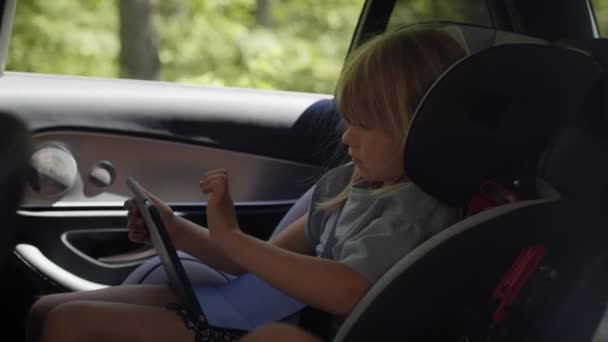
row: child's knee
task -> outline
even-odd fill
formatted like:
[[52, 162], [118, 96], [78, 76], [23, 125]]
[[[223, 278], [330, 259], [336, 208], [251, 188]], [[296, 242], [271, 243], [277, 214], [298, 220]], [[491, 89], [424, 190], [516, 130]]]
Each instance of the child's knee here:
[[89, 322], [86, 313], [90, 311], [88, 303], [84, 302], [74, 301], [75, 302], [58, 303], [48, 311], [42, 329], [41, 341], [66, 341], [79, 340], [80, 337], [84, 337], [87, 333], [86, 325], [93, 322]]
[[29, 312], [30, 319], [43, 319], [48, 313], [50, 311], [56, 306], [62, 303], [58, 295], [46, 295], [36, 300], [30, 309], [30, 314]]

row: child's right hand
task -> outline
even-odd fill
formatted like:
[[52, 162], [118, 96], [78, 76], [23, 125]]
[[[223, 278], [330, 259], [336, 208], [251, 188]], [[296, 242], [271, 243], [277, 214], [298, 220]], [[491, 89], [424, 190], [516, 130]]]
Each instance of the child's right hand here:
[[[127, 225], [129, 232], [128, 236], [130, 240], [136, 243], [147, 244], [151, 244], [151, 243], [147, 227], [133, 199], [129, 199], [124, 202], [124, 207], [128, 210], [127, 221]], [[175, 216], [171, 208], [155, 196], [146, 191], [147, 195], [159, 211], [160, 216], [172, 240], [175, 241], [175, 231], [173, 221]]]

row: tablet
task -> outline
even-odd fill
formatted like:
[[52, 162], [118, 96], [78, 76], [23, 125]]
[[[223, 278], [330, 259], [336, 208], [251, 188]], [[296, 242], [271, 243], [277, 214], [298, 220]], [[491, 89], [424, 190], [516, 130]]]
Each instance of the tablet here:
[[170, 286], [180, 300], [181, 304], [188, 309], [200, 320], [206, 323], [207, 320], [194, 292], [191, 282], [184, 270], [183, 266], [178, 256], [177, 252], [162, 220], [159, 211], [148, 197], [144, 189], [134, 177], [127, 177], [127, 185], [134, 195], [134, 200], [148, 229], [151, 242], [156, 251], [167, 274]]

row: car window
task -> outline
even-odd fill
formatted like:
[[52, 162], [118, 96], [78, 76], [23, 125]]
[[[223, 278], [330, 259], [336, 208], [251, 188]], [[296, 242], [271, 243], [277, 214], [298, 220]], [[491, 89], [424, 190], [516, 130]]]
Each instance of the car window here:
[[268, 0], [146, 0], [142, 1], [120, 0], [20, 0], [17, 5], [6, 70], [11, 71], [118, 78], [145, 79], [222, 86], [275, 89], [321, 93], [332, 93], [360, 13], [365, 0], [335, 0], [329, 1], [307, 0], [284, 1]]
[[599, 30], [600, 36], [608, 36], [608, 0], [591, 0], [591, 2], [596, 21]]
[[486, 0], [452, 0], [448, 1], [440, 0], [397, 0], [395, 7], [388, 23], [387, 30], [393, 30], [403, 26], [419, 22], [436, 21], [449, 21], [473, 24], [484, 26], [492, 26], [490, 15], [486, 4]]

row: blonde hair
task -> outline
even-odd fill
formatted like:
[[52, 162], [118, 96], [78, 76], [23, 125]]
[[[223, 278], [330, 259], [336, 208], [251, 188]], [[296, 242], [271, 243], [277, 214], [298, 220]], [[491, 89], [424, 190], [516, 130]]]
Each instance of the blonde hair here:
[[[408, 29], [380, 35], [371, 39], [358, 48], [347, 60], [337, 84], [335, 98], [338, 110], [347, 124], [381, 129], [396, 141], [403, 150], [411, 119], [421, 99], [435, 80], [453, 63], [465, 56], [465, 50], [445, 31], [438, 29]], [[362, 179], [355, 169], [348, 185], [333, 198], [318, 204], [319, 208], [331, 211], [335, 210], [346, 200], [353, 184]], [[405, 178], [382, 184], [372, 195], [382, 195], [397, 189], [406, 183]]]

